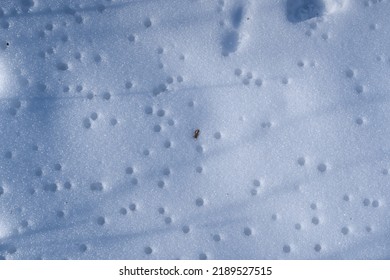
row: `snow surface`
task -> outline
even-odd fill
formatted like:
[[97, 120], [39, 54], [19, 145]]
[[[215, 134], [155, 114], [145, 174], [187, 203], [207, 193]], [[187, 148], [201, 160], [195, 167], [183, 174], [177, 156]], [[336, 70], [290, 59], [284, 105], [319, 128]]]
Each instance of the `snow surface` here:
[[[75, 0], [0, 0], [0, 259], [390, 259], [390, 174], [390, 112], [389, 108], [390, 64], [390, 0], [107, 0], [103, 1]], [[196, 128], [200, 134], [194, 138]]]

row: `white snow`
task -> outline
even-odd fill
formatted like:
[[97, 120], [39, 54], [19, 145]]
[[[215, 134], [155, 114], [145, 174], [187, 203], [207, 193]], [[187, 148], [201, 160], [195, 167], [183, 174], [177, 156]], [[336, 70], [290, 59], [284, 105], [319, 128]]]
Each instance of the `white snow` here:
[[384, 0], [141, 0], [67, 0], [1, 0], [0, 8], [0, 259], [390, 259], [389, 173], [390, 163], [390, 112], [389, 108], [390, 40], [390, 0]]

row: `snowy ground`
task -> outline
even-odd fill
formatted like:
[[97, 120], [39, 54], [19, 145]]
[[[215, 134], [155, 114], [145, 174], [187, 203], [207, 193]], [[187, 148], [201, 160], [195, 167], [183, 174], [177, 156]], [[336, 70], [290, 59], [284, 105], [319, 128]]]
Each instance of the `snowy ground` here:
[[[0, 259], [346, 259], [390, 259], [390, 125], [390, 16], [390, 0], [107, 0], [103, 1], [75, 0], [0, 0]], [[198, 128], [199, 134], [196, 140], [193, 135]]]

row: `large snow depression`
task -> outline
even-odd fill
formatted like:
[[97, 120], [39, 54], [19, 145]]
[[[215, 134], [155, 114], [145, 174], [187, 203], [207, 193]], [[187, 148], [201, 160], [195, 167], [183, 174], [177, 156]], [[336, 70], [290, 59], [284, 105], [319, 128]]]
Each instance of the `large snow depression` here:
[[0, 0], [0, 259], [363, 259], [390, 259], [390, 173], [390, 112], [389, 108], [390, 60], [390, 0], [112, 0], [98, 1], [80, 0]]

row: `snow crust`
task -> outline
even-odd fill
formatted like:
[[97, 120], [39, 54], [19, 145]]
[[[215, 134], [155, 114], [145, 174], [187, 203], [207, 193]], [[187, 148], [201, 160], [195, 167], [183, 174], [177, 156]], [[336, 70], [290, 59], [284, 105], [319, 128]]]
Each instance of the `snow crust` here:
[[218, 0], [102, 0], [98, 1], [80, 0], [1, 0], [0, 8], [0, 259], [390, 259], [390, 213], [389, 209], [390, 127], [389, 93], [390, 55], [390, 0]]

